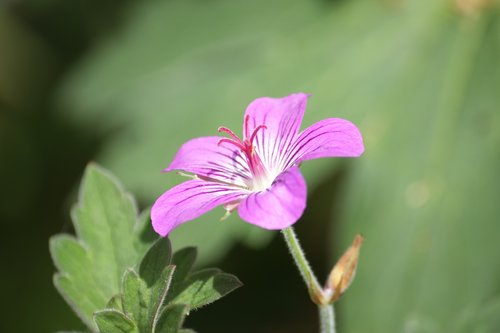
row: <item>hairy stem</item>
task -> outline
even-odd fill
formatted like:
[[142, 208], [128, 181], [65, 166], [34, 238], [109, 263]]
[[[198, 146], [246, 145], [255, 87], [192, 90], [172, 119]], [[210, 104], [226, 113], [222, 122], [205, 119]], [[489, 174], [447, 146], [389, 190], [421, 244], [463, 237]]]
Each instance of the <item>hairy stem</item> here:
[[292, 227], [287, 228], [282, 230], [282, 232], [289, 250], [300, 273], [308, 289], [311, 298], [314, 303], [318, 305], [320, 322], [320, 333], [335, 333], [335, 322], [333, 305], [324, 304], [325, 298], [324, 292], [312, 270], [305, 256], [304, 252]]
[[334, 333], [336, 332], [335, 323], [335, 315], [333, 305], [325, 304], [327, 305], [318, 305], [320, 321], [320, 333]]

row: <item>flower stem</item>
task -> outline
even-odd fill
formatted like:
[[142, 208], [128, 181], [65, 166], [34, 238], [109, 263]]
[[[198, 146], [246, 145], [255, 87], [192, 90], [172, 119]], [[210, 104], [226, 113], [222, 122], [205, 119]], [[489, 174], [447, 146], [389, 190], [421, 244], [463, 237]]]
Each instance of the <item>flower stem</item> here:
[[282, 230], [282, 232], [290, 252], [308, 289], [311, 298], [314, 303], [318, 305], [320, 322], [320, 333], [335, 333], [335, 322], [333, 305], [325, 304], [325, 295], [305, 256], [304, 252], [300, 245], [297, 237], [292, 226]]
[[334, 333], [336, 332], [335, 323], [335, 315], [333, 305], [325, 304], [327, 305], [318, 305], [320, 321], [320, 333]]
[[321, 290], [321, 288], [317, 280], [317, 279], [312, 271], [303, 251], [300, 245], [297, 237], [292, 226], [287, 228], [282, 230], [285, 240], [288, 246], [290, 252], [299, 270], [301, 275], [310, 291], [315, 290]]

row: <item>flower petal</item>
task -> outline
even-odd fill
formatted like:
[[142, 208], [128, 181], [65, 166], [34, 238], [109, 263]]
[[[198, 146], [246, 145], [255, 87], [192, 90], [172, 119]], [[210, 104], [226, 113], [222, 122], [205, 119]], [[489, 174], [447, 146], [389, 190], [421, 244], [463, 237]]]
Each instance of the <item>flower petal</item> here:
[[273, 98], [265, 97], [254, 100], [247, 108], [245, 112], [245, 118], [249, 116], [248, 133], [244, 127], [245, 136], [250, 136], [253, 130], [260, 125], [265, 125], [266, 129], [258, 131], [254, 143], [258, 154], [269, 171], [277, 170], [281, 171], [284, 169], [279, 169], [280, 161], [286, 151], [291, 144], [297, 137], [305, 110], [307, 101], [308, 95], [304, 93], [296, 93], [283, 98]]
[[155, 231], [162, 236], [166, 236], [168, 233], [179, 225], [190, 220], [194, 219], [220, 205], [239, 201], [248, 195], [248, 191], [224, 184], [195, 179], [188, 181], [176, 186], [163, 194], [157, 199], [152, 208], [151, 213], [152, 224]]
[[276, 230], [285, 228], [295, 223], [301, 217], [306, 206], [307, 189], [305, 181], [298, 168], [299, 167], [292, 167], [277, 178], [269, 189], [261, 192], [253, 193], [243, 200], [238, 207], [238, 211], [241, 218], [250, 223], [266, 229]]
[[244, 187], [247, 183], [251, 176], [246, 159], [238, 148], [230, 145], [217, 144], [222, 137], [204, 137], [193, 139], [182, 145], [170, 165], [163, 171], [181, 170], [203, 176]]
[[316, 123], [304, 130], [293, 144], [287, 156], [283, 167], [286, 168], [306, 160], [325, 157], [359, 157], [364, 151], [364, 146], [362, 137], [358, 128], [352, 123], [346, 120], [337, 118], [329, 118]]

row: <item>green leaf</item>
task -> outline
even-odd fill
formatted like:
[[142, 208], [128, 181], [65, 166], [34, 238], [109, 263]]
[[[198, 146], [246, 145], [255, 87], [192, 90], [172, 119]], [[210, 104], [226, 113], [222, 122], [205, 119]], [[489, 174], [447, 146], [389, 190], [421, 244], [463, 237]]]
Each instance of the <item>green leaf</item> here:
[[196, 333], [194, 330], [190, 329], [182, 329], [177, 332], [179, 333]]
[[[175, 253], [172, 260], [174, 265], [168, 265], [171, 258], [170, 242], [165, 238], [159, 240], [148, 250], [140, 264], [140, 273], [138, 274], [130, 268], [124, 276], [122, 293], [123, 307], [126, 314], [133, 319], [141, 332], [148, 332], [158, 325], [161, 326], [162, 331], [170, 332], [167, 328], [173, 329], [171, 325], [171, 321], [182, 323], [185, 311], [180, 309], [194, 309], [215, 301], [241, 285], [240, 281], [232, 275], [223, 273], [218, 269], [208, 269], [188, 275], [194, 263], [197, 251], [192, 247], [183, 249]], [[161, 270], [161, 275], [157, 272]]]
[[122, 290], [123, 296], [123, 307], [124, 311], [136, 324], [141, 332], [146, 332], [149, 327], [149, 320], [150, 318], [149, 313], [151, 297], [156, 297], [156, 295], [152, 295], [146, 284], [133, 269], [128, 269], [123, 276], [123, 286]]
[[139, 218], [137, 214], [135, 203], [131, 197], [112, 176], [95, 164], [89, 164], [85, 172], [80, 190], [78, 203], [72, 212], [72, 218], [78, 239], [68, 235], [58, 235], [51, 238], [50, 243], [50, 249], [53, 260], [59, 272], [54, 277], [54, 284], [64, 298], [89, 328], [94, 329], [93, 314], [96, 310], [105, 308], [112, 296], [120, 292], [121, 277], [127, 268], [136, 265], [150, 242], [150, 238], [142, 236], [151, 228], [145, 217]]
[[166, 238], [159, 238], [156, 242], [146, 253], [140, 264], [139, 270], [139, 274], [149, 287], [153, 286], [159, 279], [165, 267], [170, 264], [172, 254], [171, 245], [169, 239], [165, 237]]
[[196, 260], [197, 254], [197, 249], [194, 247], [187, 247], [182, 249], [175, 252], [172, 259], [172, 264], [176, 265], [176, 270], [172, 280], [168, 298], [172, 299], [176, 295], [184, 288], [184, 282], [187, 277], [191, 271]]
[[[90, 328], [95, 331], [97, 327], [102, 332], [150, 332], [158, 323], [163, 331], [177, 330], [182, 323], [188, 305], [175, 304], [165, 307], [167, 294], [171, 285], [176, 265], [180, 268], [176, 278], [179, 300], [188, 299], [191, 307], [195, 308], [216, 300], [241, 285], [236, 278], [219, 270], [210, 270], [188, 275], [195, 261], [197, 252], [195, 248], [186, 248], [176, 252], [173, 258], [169, 238], [158, 239], [152, 246], [146, 247], [157, 237], [151, 237], [149, 222], [145, 213], [138, 218], [132, 200], [111, 177], [94, 165], [89, 165], [85, 174], [80, 195], [79, 205], [74, 209], [73, 219], [79, 239], [68, 235], [58, 235], [51, 238], [50, 247], [55, 265], [60, 272], [55, 275], [55, 285], [68, 302]], [[116, 276], [120, 271], [124, 271], [119, 286], [115, 286]], [[130, 267], [138, 266], [139, 273]], [[107, 309], [95, 312], [103, 308]]]
[[175, 270], [175, 266], [171, 265], [165, 268], [162, 273], [159, 279], [152, 287], [152, 297], [150, 305], [150, 327], [154, 327], [159, 317], [162, 307], [165, 303], [166, 297], [169, 291], [173, 275]]
[[184, 319], [187, 314], [189, 310], [189, 306], [182, 304], [172, 304], [163, 308], [160, 314], [157, 322], [153, 331], [155, 333], [177, 333], [182, 326]]
[[123, 304], [122, 295], [120, 294], [116, 294], [118, 295], [115, 295], [110, 299], [106, 305], [106, 308], [109, 309], [114, 309], [123, 312]]
[[[165, 298], [169, 289], [170, 283], [176, 266], [170, 265], [163, 269], [152, 285], [148, 286], [146, 282], [132, 269], [127, 270], [123, 278], [123, 286], [122, 290], [123, 296], [123, 307], [126, 314], [133, 319], [141, 332], [150, 332], [155, 323], [158, 319], [161, 311], [161, 307], [164, 303]], [[159, 244], [167, 244], [164, 242], [158, 242], [150, 248], [149, 254], [164, 248], [157, 245]], [[146, 258], [158, 258], [162, 256], [146, 255]], [[161, 269], [156, 264], [155, 269]], [[149, 268], [144, 272], [150, 273]]]
[[174, 281], [177, 280], [181, 281], [185, 279], [188, 275], [193, 267], [197, 257], [197, 247], [186, 247], [175, 252], [172, 259], [172, 263], [176, 266], [176, 273], [174, 277]]
[[177, 293], [168, 294], [167, 301], [168, 303], [177, 304], [188, 304], [192, 310], [203, 306], [215, 301], [232, 291], [242, 286], [242, 283], [234, 275], [223, 273], [217, 269], [204, 269], [190, 275], [182, 284]]
[[[241, 285], [239, 281], [234, 276], [223, 273], [217, 269], [209, 269], [188, 275], [195, 261], [197, 252], [196, 248], [190, 247], [177, 251], [172, 258], [173, 265], [168, 265], [171, 260], [171, 252], [170, 241], [166, 238], [158, 240], [147, 252], [140, 264], [140, 278], [134, 273], [129, 273], [133, 288], [123, 288], [124, 299], [135, 303], [128, 308], [124, 302], [125, 311], [134, 318], [141, 331], [150, 329], [158, 323], [161, 327], [162, 332], [167, 330], [166, 325], [176, 318], [175, 313], [182, 313], [182, 319], [184, 314], [179, 311], [188, 304], [188, 308], [198, 308], [220, 298]], [[168, 304], [168, 310], [165, 309], [164, 304]], [[183, 306], [175, 308], [174, 304]], [[126, 310], [135, 308], [139, 310]], [[141, 315], [135, 315], [138, 311]], [[143, 301], [137, 303], [139, 299]]]
[[75, 312], [90, 329], [94, 326], [91, 320], [93, 312], [105, 305], [104, 299], [106, 298], [95, 281], [92, 271], [89, 269], [92, 265], [88, 252], [84, 248], [76, 239], [68, 235], [57, 235], [50, 238], [50, 248], [53, 259], [56, 266], [61, 273], [54, 274], [54, 285]]
[[97, 311], [94, 315], [94, 319], [100, 333], [140, 333], [133, 321], [122, 313], [116, 310], [103, 310], [101, 311]]
[[137, 224], [135, 228], [135, 232], [138, 237], [135, 240], [134, 245], [137, 253], [142, 255], [148, 251], [151, 245], [155, 243], [159, 238], [158, 234], [154, 231], [151, 224], [150, 215], [150, 210], [149, 208], [142, 211], [139, 216]]

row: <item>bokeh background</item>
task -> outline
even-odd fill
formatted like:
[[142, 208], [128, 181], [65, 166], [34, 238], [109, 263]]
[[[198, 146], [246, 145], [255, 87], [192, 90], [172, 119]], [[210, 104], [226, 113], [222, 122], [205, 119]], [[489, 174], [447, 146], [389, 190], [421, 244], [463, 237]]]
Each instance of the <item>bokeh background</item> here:
[[[94, 160], [111, 170], [138, 199], [139, 206], [146, 209], [160, 193], [185, 179], [175, 174], [162, 174], [181, 143], [196, 136], [213, 135], [220, 124], [239, 130], [245, 105], [260, 96], [278, 97], [301, 91], [312, 93], [303, 126], [327, 117], [342, 117], [357, 123], [365, 137], [366, 153], [359, 159], [310, 161], [302, 166], [309, 188], [308, 208], [296, 228], [316, 273], [323, 278], [358, 231], [366, 236], [356, 281], [337, 305], [338, 324], [342, 333], [383, 332], [427, 333], [436, 332], [500, 332], [500, 21], [498, 1], [490, 0], [149, 0], [139, 1], [117, 0], [6, 0], [0, 3], [0, 133], [1, 305], [0, 332], [48, 332], [83, 328], [52, 286], [53, 268], [48, 251], [48, 237], [59, 232], [72, 232], [69, 213], [86, 162]], [[238, 276], [246, 285], [217, 303], [191, 314], [186, 324], [202, 333], [219, 332], [305, 333], [317, 331], [316, 312], [277, 232], [263, 231], [241, 222], [236, 215], [220, 223], [221, 209], [176, 230], [172, 235], [173, 246], [199, 245], [202, 266], [215, 265]]]

